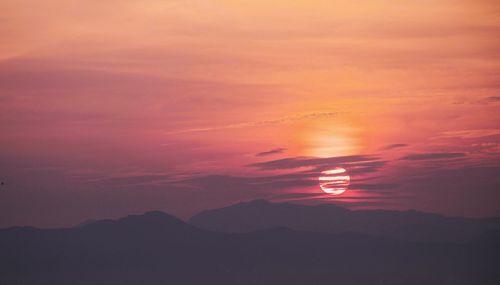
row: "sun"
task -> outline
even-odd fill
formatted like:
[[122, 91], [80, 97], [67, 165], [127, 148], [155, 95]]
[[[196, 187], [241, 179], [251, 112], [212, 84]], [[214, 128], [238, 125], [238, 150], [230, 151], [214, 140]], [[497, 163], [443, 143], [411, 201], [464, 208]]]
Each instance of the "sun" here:
[[326, 193], [334, 195], [340, 195], [346, 191], [350, 183], [350, 177], [345, 169], [341, 167], [336, 167], [336, 168], [329, 170], [322, 171], [318, 179], [319, 181], [320, 188]]

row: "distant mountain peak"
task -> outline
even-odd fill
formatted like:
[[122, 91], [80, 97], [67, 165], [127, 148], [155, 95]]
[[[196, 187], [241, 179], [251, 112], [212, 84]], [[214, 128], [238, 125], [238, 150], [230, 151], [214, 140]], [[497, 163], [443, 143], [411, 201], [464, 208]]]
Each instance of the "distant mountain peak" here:
[[143, 214], [137, 215], [130, 215], [120, 219], [116, 221], [119, 222], [142, 222], [146, 223], [150, 222], [175, 224], [185, 224], [183, 221], [172, 215], [159, 211], [155, 210], [157, 211], [150, 211]]
[[98, 221], [99, 220], [93, 219], [91, 218], [79, 223], [72, 227], [77, 228], [83, 227], [89, 225]]
[[116, 227], [127, 228], [134, 229], [132, 228], [163, 229], [170, 229], [193, 228], [192, 226], [179, 219], [172, 215], [159, 211], [150, 211], [143, 214], [134, 215], [130, 215], [116, 220], [106, 219], [93, 222], [84, 225], [80, 228], [103, 228]]
[[149, 211], [144, 213], [144, 214], [138, 216], [142, 216], [150, 218], [158, 218], [169, 219], [173, 219], [177, 220], [179, 219], [174, 216], [158, 210], [152, 210], [154, 211]]
[[259, 199], [228, 206], [223, 208], [204, 211], [190, 218], [189, 223], [199, 228], [225, 232], [238, 232], [242, 233], [267, 229], [285, 227], [293, 230], [336, 233], [353, 232], [414, 241], [465, 241], [477, 236], [486, 230], [500, 228], [500, 219], [484, 219], [452, 218], [430, 213], [426, 213], [413, 210], [402, 211], [388, 210], [350, 210], [331, 203], [318, 205], [306, 205], [290, 203], [274, 203], [263, 199]]

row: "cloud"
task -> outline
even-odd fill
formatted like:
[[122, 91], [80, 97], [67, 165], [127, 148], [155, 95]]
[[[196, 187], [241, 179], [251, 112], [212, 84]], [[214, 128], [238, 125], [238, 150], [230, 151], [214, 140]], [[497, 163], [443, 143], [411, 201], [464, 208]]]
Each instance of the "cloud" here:
[[326, 158], [306, 157], [297, 157], [287, 158], [256, 163], [250, 164], [247, 166], [257, 168], [263, 170], [291, 169], [295, 168], [308, 167], [315, 167], [319, 168], [326, 167], [331, 167], [340, 164], [344, 164], [360, 162], [370, 162], [378, 159], [378, 157], [365, 155], [353, 155], [351, 156], [330, 157]]
[[[412, 201], [418, 201], [420, 205], [419, 208], [424, 211], [439, 212], [451, 215], [474, 216], [500, 216], [500, 180], [498, 174], [500, 171], [500, 164], [490, 166], [465, 166], [453, 168], [436, 168], [420, 167], [405, 169], [400, 173], [398, 173], [399, 181], [398, 192], [411, 194], [413, 196]], [[411, 200], [401, 201], [401, 205], [408, 207]]]
[[450, 131], [444, 132], [440, 135], [434, 138], [436, 139], [451, 138], [472, 139], [491, 137], [500, 135], [500, 129], [473, 129], [475, 130], [470, 130]]
[[380, 169], [387, 164], [387, 161], [377, 160], [378, 161], [374, 161], [364, 162], [360, 163], [350, 164], [348, 170], [349, 174], [353, 175], [354, 174], [362, 174], [371, 173], [376, 171]]
[[366, 195], [358, 196], [332, 196], [331, 194], [321, 193], [294, 192], [290, 193], [284, 193], [273, 196], [267, 199], [278, 202], [283, 202], [298, 201], [324, 205], [325, 206], [332, 205], [344, 207], [351, 209], [362, 208], [365, 206], [372, 206], [368, 208], [373, 208], [373, 206], [380, 207], [380, 205], [391, 204], [404, 198], [406, 196], [390, 194], [392, 195], [382, 195], [370, 196]]
[[407, 144], [400, 143], [396, 143], [394, 144], [390, 144], [385, 146], [380, 149], [384, 150], [388, 150], [398, 148], [406, 147], [409, 145]]
[[240, 123], [224, 125], [209, 127], [197, 128], [193, 128], [168, 132], [167, 131], [166, 135], [170, 135], [188, 133], [214, 131], [228, 129], [235, 129], [251, 127], [263, 126], [270, 125], [279, 124], [296, 121], [317, 119], [324, 118], [329, 118], [338, 114], [335, 112], [315, 112], [313, 113], [308, 113], [274, 119], [265, 120], [249, 122]]
[[322, 192], [312, 193], [299, 192], [295, 192], [293, 193], [285, 193], [276, 195], [271, 197], [271, 200], [287, 200], [291, 199], [294, 200], [311, 199], [316, 198], [314, 199], [323, 198], [327, 198], [332, 196], [331, 194], [321, 193]]
[[[260, 176], [247, 177], [243, 176], [219, 175], [206, 175], [194, 176], [190, 178], [179, 181], [176, 187], [184, 187], [190, 189], [196, 189], [201, 195], [226, 196], [236, 197], [239, 199], [248, 199], [263, 198], [271, 200], [315, 200], [319, 201], [323, 200], [328, 201], [341, 199], [348, 203], [351, 200], [356, 203], [361, 200], [367, 200], [374, 199], [378, 200], [389, 199], [395, 199], [398, 195], [389, 191], [400, 186], [398, 184], [386, 183], [353, 183], [348, 188], [359, 196], [334, 196], [324, 193], [319, 189], [317, 179], [318, 173], [314, 172], [308, 173], [298, 172], [282, 175]], [[302, 191], [306, 189], [312, 190], [309, 192], [290, 192], [293, 191]]]
[[106, 178], [89, 181], [87, 183], [103, 186], [123, 186], [127, 187], [140, 184], [151, 184], [157, 182], [163, 181], [172, 177], [168, 175], [135, 175], [133, 176], [125, 176]]
[[283, 153], [286, 149], [287, 148], [276, 148], [268, 151], [261, 152], [256, 154], [256, 156], [267, 156], [277, 154]]
[[428, 160], [443, 159], [447, 159], [464, 157], [467, 155], [464, 153], [445, 153], [441, 152], [443, 153], [430, 153], [410, 154], [405, 156], [400, 159], [403, 160]]
[[[221, 122], [215, 119], [229, 109], [243, 109], [252, 104], [260, 104], [264, 101], [269, 102], [271, 94], [276, 94], [279, 88], [270, 84], [236, 83], [227, 81], [163, 75], [154, 73], [134, 72], [117, 68], [102, 68], [75, 64], [75, 62], [89, 62], [83, 57], [74, 60], [63, 58], [20, 58], [0, 62], [0, 109], [3, 121], [9, 122], [5, 125], [19, 132], [30, 133], [30, 129], [41, 130], [41, 127], [68, 126], [79, 131], [88, 128], [91, 132], [101, 127], [107, 130], [98, 130], [99, 133], [107, 133], [110, 127], [114, 128], [118, 125], [124, 128], [135, 129], [153, 128], [163, 131], [173, 131], [181, 126], [185, 128], [199, 125], [199, 116], [207, 125], [211, 119]], [[74, 123], [80, 124], [78, 128], [73, 128]], [[261, 97], [251, 96], [258, 93]], [[225, 116], [223, 119], [234, 120]]]
[[330, 169], [334, 166], [341, 166], [346, 167], [349, 174], [352, 175], [358, 175], [372, 173], [377, 171], [387, 164], [389, 161], [381, 160], [373, 160], [375, 161], [358, 162], [346, 163], [342, 163], [334, 165], [330, 164], [325, 164], [319, 165], [307, 170], [303, 171], [303, 173], [313, 173], [316, 175], [322, 171]]
[[485, 98], [486, 101], [489, 102], [500, 102], [500, 96], [492, 96]]
[[251, 191], [255, 193], [263, 190], [270, 192], [278, 192], [284, 189], [316, 185], [317, 183], [317, 174], [313, 173], [304, 173], [300, 172], [281, 175], [261, 176], [243, 176], [221, 175], [208, 175], [194, 176], [177, 182], [178, 185], [193, 187], [211, 191], [221, 191], [242, 192]]
[[358, 183], [356, 184], [351, 184], [349, 185], [349, 189], [358, 190], [378, 190], [393, 189], [398, 187], [400, 185], [396, 184], [384, 183], [376, 184], [372, 184]]

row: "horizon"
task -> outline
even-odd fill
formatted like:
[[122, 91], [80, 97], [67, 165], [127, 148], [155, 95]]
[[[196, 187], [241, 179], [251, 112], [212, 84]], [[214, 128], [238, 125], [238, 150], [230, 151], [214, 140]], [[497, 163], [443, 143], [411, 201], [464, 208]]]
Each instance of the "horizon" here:
[[454, 218], [467, 219], [500, 219], [500, 216], [473, 217], [455, 216], [450, 216], [437, 213], [420, 211], [416, 209], [394, 210], [390, 210], [379, 208], [362, 209], [354, 210], [336, 204], [332, 202], [319, 204], [310, 204], [296, 203], [295, 201], [287, 202], [275, 202], [264, 199], [252, 199], [254, 200], [241, 201], [216, 208], [205, 209], [195, 213], [188, 217], [179, 217], [165, 210], [157, 210], [153, 209], [135, 213], [129, 213], [124, 215], [112, 217], [90, 217], [70, 225], [65, 225], [58, 227], [40, 227], [33, 225], [21, 225], [4, 227], [0, 227], [0, 230], [4, 230], [16, 228], [25, 228], [23, 227], [39, 229], [64, 229], [73, 228], [92, 223], [102, 221], [118, 221], [131, 216], [144, 216], [151, 213], [162, 213], [181, 221], [187, 224], [191, 224], [190, 220], [194, 217], [211, 212], [215, 210], [224, 210], [245, 204], [251, 204], [257, 202], [263, 201], [270, 204], [278, 205], [306, 206], [314, 208], [324, 206], [334, 206], [350, 212], [362, 212], [367, 213], [372, 212], [400, 213], [411, 212], [428, 215], [433, 215], [445, 218], [454, 219]]

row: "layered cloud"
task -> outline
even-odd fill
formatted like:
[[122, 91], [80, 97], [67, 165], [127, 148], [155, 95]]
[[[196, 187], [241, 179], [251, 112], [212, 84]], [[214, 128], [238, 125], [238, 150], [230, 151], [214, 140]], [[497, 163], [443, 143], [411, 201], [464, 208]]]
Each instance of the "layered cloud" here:
[[257, 168], [261, 170], [291, 169], [305, 167], [333, 167], [337, 165], [344, 164], [353, 163], [372, 162], [379, 159], [378, 157], [367, 155], [354, 155], [352, 156], [330, 157], [326, 158], [306, 157], [294, 157], [268, 161], [262, 162], [253, 163], [248, 166]]
[[277, 148], [266, 151], [257, 153], [256, 156], [261, 156], [259, 157], [272, 155], [279, 154], [280, 154], [286, 151], [286, 149], [284, 148]]
[[464, 153], [446, 153], [440, 152], [442, 153], [425, 153], [409, 154], [400, 158], [403, 160], [426, 160], [445, 159], [449, 159], [465, 157], [467, 155]]
[[381, 148], [384, 150], [389, 150], [399, 148], [403, 148], [408, 146], [408, 144], [398, 143], [394, 143], [396, 144], [390, 144], [383, 147]]

